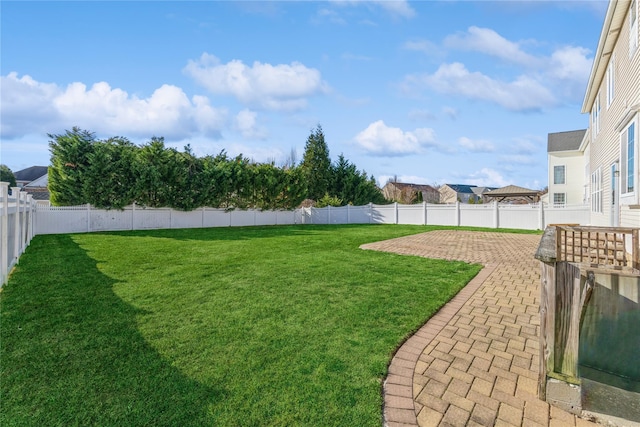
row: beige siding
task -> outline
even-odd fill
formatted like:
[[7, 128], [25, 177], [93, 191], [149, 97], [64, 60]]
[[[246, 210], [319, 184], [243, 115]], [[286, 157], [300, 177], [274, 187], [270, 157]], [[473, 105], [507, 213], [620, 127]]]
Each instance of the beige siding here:
[[459, 200], [457, 200], [457, 194], [453, 189], [446, 185], [443, 185], [440, 189], [440, 202], [443, 203], [454, 203]]
[[622, 206], [621, 209], [620, 227], [640, 227], [640, 206], [636, 206], [634, 209], [629, 206]]
[[[627, 113], [631, 107], [640, 103], [640, 48], [636, 49], [633, 56], [629, 58], [629, 19], [628, 10], [613, 51], [613, 56], [615, 60], [615, 95], [611, 105], [607, 108], [607, 74], [603, 74], [603, 80], [597, 83], [601, 106], [600, 117], [600, 130], [598, 134], [594, 135], [592, 116], [589, 121], [590, 132], [593, 137], [591, 142], [589, 163], [592, 172], [602, 167], [603, 213], [592, 213], [591, 218], [592, 225], [603, 225], [607, 226], [611, 224], [611, 206], [612, 202], [611, 179], [611, 166], [614, 162], [619, 161], [620, 153], [620, 135], [616, 127]], [[633, 200], [626, 199], [622, 203], [633, 204], [640, 204], [639, 198], [640, 190], [636, 190]], [[607, 56], [600, 59], [604, 64], [608, 64], [611, 57]], [[636, 128], [640, 125], [636, 114]], [[639, 169], [636, 165], [636, 175]], [[636, 139], [636, 153], [638, 144]], [[629, 7], [629, 3], [625, 4]]]

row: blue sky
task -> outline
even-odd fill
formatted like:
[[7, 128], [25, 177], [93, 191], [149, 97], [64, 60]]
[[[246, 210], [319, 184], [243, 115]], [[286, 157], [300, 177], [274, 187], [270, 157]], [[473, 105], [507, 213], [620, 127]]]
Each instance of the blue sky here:
[[98, 138], [124, 136], [141, 145], [154, 136], [164, 136], [167, 144], [181, 149], [188, 143], [198, 155], [226, 153], [283, 164], [294, 149], [300, 161], [309, 132], [321, 123], [333, 161], [341, 154], [383, 184], [393, 175], [403, 182], [434, 184], [450, 183], [501, 186], [512, 184], [537, 189], [547, 185], [546, 134], [588, 127], [588, 116], [579, 112], [606, 10], [607, 1], [347, 1], [305, 1], [259, 2], [244, 1], [180, 2], [159, 1], [119, 2], [1, 2], [1, 92], [0, 115], [1, 161], [15, 171], [33, 165], [49, 165], [48, 134], [59, 134], [75, 126], [95, 132]]

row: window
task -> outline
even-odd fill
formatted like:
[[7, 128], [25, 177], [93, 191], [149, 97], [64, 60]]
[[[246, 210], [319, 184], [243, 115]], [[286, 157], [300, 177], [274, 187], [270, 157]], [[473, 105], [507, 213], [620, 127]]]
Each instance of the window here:
[[635, 123], [631, 123], [621, 134], [621, 190], [622, 194], [634, 192], [635, 166]]
[[592, 127], [593, 131], [592, 136], [593, 134], [594, 139], [599, 132], [600, 126], [600, 100], [599, 95], [595, 98], [594, 104], [592, 110]]
[[612, 56], [608, 66], [607, 73], [607, 109], [611, 104], [615, 95], [615, 56]]
[[637, 50], [638, 44], [638, 0], [633, 0], [630, 7], [629, 16], [630, 20], [629, 21], [629, 57], [631, 58]]
[[566, 166], [563, 165], [559, 166], [554, 166], [554, 184], [565, 184], [565, 167]]
[[602, 213], [602, 179], [601, 168], [599, 168], [591, 174], [591, 211]]
[[553, 193], [553, 201], [554, 205], [564, 205], [565, 203], [565, 193]]

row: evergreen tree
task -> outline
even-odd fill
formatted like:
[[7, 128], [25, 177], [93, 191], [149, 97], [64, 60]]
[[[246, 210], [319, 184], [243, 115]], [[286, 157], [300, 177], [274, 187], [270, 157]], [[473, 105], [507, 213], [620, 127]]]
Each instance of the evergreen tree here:
[[307, 140], [301, 167], [307, 188], [307, 192], [306, 197], [318, 201], [329, 191], [331, 180], [331, 161], [329, 156], [329, 152], [321, 126], [319, 124], [316, 129], [312, 131]]
[[77, 205], [86, 203], [84, 196], [84, 183], [85, 173], [89, 165], [89, 160], [94, 148], [95, 137], [93, 133], [74, 127], [71, 131], [67, 130], [64, 135], [48, 135], [51, 139], [49, 143], [51, 155], [51, 165], [48, 172], [48, 185], [52, 204], [56, 206]]
[[83, 180], [83, 201], [99, 208], [114, 209], [121, 209], [133, 202], [135, 181], [135, 156], [137, 147], [126, 138], [115, 137], [105, 141], [97, 141], [93, 143], [93, 149], [88, 156], [88, 163]]
[[169, 200], [172, 155], [165, 147], [164, 142], [164, 138], [152, 137], [150, 142], [142, 147], [137, 153], [135, 165], [135, 169], [137, 177], [135, 188], [135, 198], [137, 203], [151, 207], [165, 207], [170, 205]]

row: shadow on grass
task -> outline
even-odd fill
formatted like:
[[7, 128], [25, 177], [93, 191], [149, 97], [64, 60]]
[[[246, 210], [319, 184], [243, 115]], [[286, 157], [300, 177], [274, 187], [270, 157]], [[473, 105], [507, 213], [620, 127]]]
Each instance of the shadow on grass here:
[[[120, 426], [161, 425], [199, 426], [216, 424], [208, 412], [209, 404], [224, 398], [225, 389], [208, 387], [184, 375], [147, 343], [137, 329], [136, 317], [140, 312], [120, 299], [112, 290], [114, 281], [100, 272], [95, 263], [68, 235], [38, 236], [28, 249], [0, 295], [1, 326], [0, 333], [0, 390], [2, 402], [0, 410], [0, 426], [28, 425], [39, 426], [81, 425]], [[46, 259], [36, 253], [42, 249], [53, 255]]]

